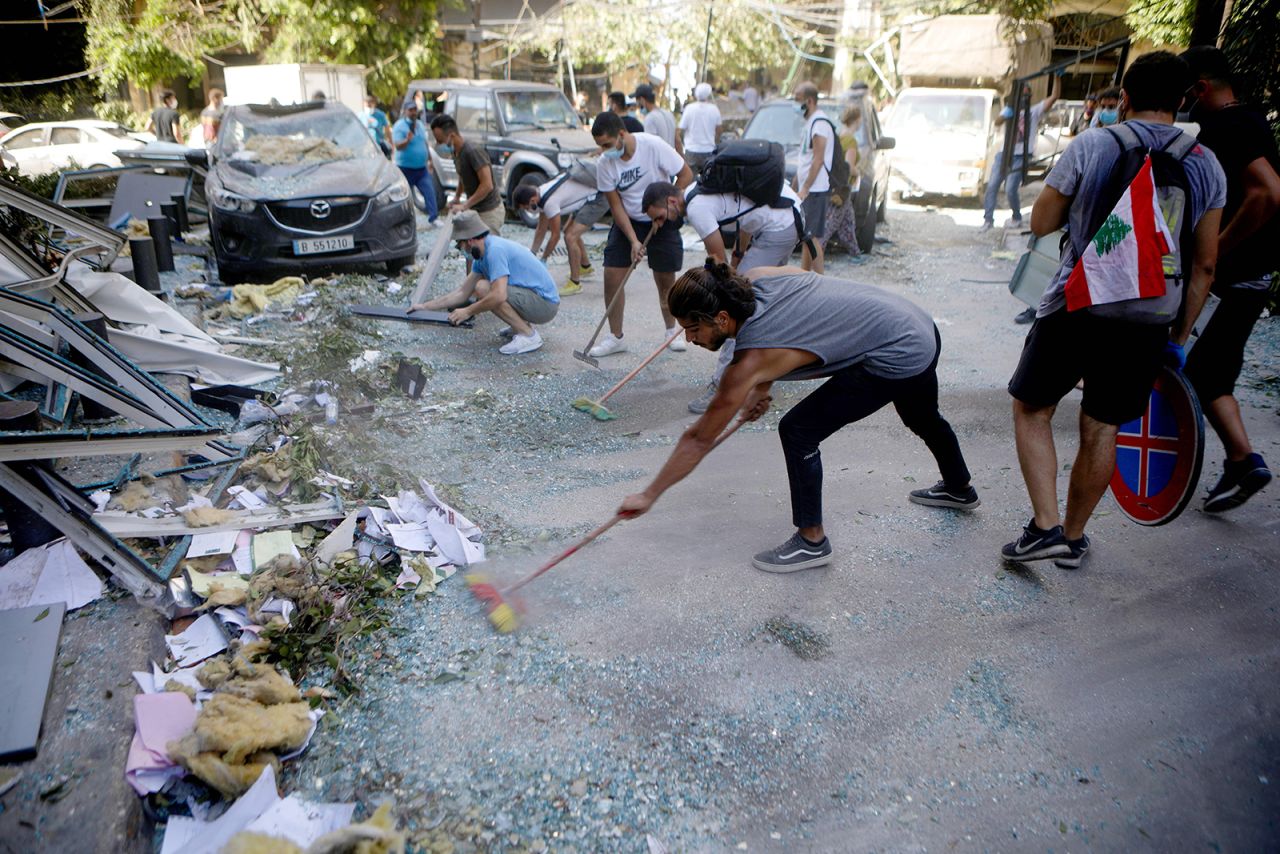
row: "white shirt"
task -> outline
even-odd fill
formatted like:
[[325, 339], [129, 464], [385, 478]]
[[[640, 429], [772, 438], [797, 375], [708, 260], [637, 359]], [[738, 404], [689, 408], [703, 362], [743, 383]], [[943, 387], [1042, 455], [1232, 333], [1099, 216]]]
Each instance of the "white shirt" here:
[[753, 114], [759, 106], [760, 98], [758, 91], [752, 86], [748, 86], [743, 93], [743, 100], [745, 108]]
[[[597, 193], [596, 188], [582, 184], [574, 180], [558, 176], [538, 187], [541, 211], [546, 217], [551, 218], [573, 213], [580, 209], [586, 201]], [[550, 199], [546, 196], [550, 193]]]
[[832, 122], [820, 109], [816, 109], [807, 122], [801, 146], [797, 175], [797, 186], [803, 188], [813, 162], [813, 139], [814, 135], [826, 138], [824, 157], [824, 168], [820, 168], [808, 190], [811, 194], [830, 190], [830, 171], [833, 165], [834, 145], [835, 137]]
[[657, 136], [669, 145], [674, 147], [676, 126], [674, 117], [670, 111], [661, 108], [657, 108], [648, 112], [643, 118], [644, 132]]
[[[762, 233], [795, 230], [795, 218], [792, 207], [776, 208], [765, 205], [756, 207], [756, 203], [746, 197], [728, 193], [718, 194], [705, 194], [699, 193], [689, 200], [689, 195], [693, 193], [694, 185], [685, 191], [686, 206], [685, 218], [693, 227], [700, 238], [704, 239], [718, 229], [720, 222], [736, 216], [744, 211], [750, 211], [736, 221], [736, 226], [753, 237]], [[799, 207], [801, 201], [790, 187], [784, 186], [781, 197], [790, 201], [793, 207]], [[735, 225], [727, 225], [731, 230]]]
[[629, 159], [601, 156], [597, 169], [597, 187], [600, 192], [617, 191], [627, 214], [632, 219], [643, 222], [651, 221], [642, 208], [643, 195], [648, 186], [657, 181], [672, 182], [685, 165], [684, 159], [670, 146], [653, 134], [634, 134], [630, 136], [635, 142], [635, 150]]
[[696, 101], [684, 109], [679, 126], [682, 132], [685, 150], [694, 153], [711, 153], [716, 147], [716, 128], [722, 123], [719, 109], [713, 103]]

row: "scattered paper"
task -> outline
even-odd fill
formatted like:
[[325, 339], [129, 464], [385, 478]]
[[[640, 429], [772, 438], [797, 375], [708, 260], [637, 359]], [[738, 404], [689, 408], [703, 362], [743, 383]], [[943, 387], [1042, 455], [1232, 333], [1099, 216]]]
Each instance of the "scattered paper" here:
[[429, 551], [435, 546], [435, 542], [427, 526], [421, 523], [412, 522], [408, 523], [393, 523], [389, 522], [384, 525], [397, 548], [415, 552], [422, 552]]
[[480, 528], [439, 498], [434, 489], [425, 479], [420, 478], [419, 483], [425, 492], [427, 501], [443, 511], [449, 524], [458, 528], [464, 538], [469, 538], [483, 533]]
[[218, 623], [217, 619], [207, 612], [193, 622], [186, 630], [177, 635], [166, 635], [165, 640], [172, 656], [180, 667], [192, 665], [225, 650], [229, 644]]
[[281, 615], [286, 624], [290, 622], [291, 615], [294, 611], [296, 606], [291, 600], [283, 598], [269, 597], [258, 609], [259, 613], [277, 613]]
[[130, 785], [141, 795], [157, 791], [171, 778], [184, 776], [185, 770], [168, 758], [166, 745], [185, 736], [193, 730], [197, 714], [195, 707], [186, 694], [178, 692], [159, 692], [134, 696], [135, 733], [127, 759], [125, 775]]
[[254, 535], [252, 543], [252, 555], [254, 568], [259, 568], [264, 566], [276, 557], [283, 555], [290, 556], [300, 560], [301, 556], [293, 542], [291, 531], [286, 530], [275, 530]]
[[47, 545], [29, 549], [5, 565], [0, 573], [0, 611], [40, 604], [65, 603], [68, 611], [82, 607], [102, 597], [104, 589], [101, 580], [86, 564], [69, 541], [61, 539]]
[[232, 837], [262, 815], [279, 801], [274, 770], [271, 766], [267, 766], [254, 784], [217, 819], [207, 822], [185, 817], [175, 816], [169, 818], [160, 854], [212, 854], [221, 850]]
[[232, 530], [209, 533], [194, 534], [186, 555], [187, 559], [192, 559], [222, 554], [230, 554], [234, 549], [240, 532]]
[[396, 589], [408, 589], [417, 587], [421, 582], [421, 576], [406, 564], [402, 564], [402, 569], [396, 581]]
[[237, 504], [242, 508], [248, 510], [258, 509], [267, 506], [267, 503], [255, 493], [241, 485], [227, 487], [227, 493], [233, 497], [231, 503]]
[[320, 564], [327, 566], [331, 564], [336, 556], [345, 551], [350, 551], [353, 547], [356, 526], [359, 514], [359, 510], [350, 512], [345, 518], [320, 544], [314, 555]]
[[253, 621], [248, 615], [246, 609], [242, 607], [223, 606], [216, 609], [214, 613], [223, 620], [224, 623], [238, 628], [242, 628], [252, 625]]
[[99, 490], [90, 494], [89, 499], [95, 506], [95, 512], [101, 512], [106, 509], [112, 497], [111, 493], [106, 490]]
[[446, 515], [443, 511], [437, 510], [428, 517], [427, 526], [439, 552], [445, 556], [452, 563], [467, 566], [486, 560], [484, 546], [467, 539], [462, 530], [449, 523]]
[[317, 839], [325, 834], [349, 825], [352, 821], [355, 805], [336, 803], [312, 803], [304, 801], [294, 794], [278, 801], [244, 829], [248, 831], [286, 839], [303, 848], [310, 846]]

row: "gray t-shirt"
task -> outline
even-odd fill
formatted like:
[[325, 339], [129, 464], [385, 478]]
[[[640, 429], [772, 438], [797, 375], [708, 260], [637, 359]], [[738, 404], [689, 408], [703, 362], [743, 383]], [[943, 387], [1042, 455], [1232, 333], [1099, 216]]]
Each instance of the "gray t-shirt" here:
[[809, 351], [819, 358], [819, 363], [802, 367], [780, 378], [785, 381], [825, 377], [857, 364], [876, 377], [898, 379], [914, 376], [928, 368], [937, 354], [936, 332], [931, 316], [914, 303], [879, 288], [807, 272], [758, 278], [753, 283], [757, 309], [736, 332], [736, 351], [770, 348], [788, 348]]
[[[1088, 129], [1071, 142], [1046, 179], [1046, 184], [1072, 199], [1068, 217], [1067, 231], [1086, 231], [1094, 216], [1094, 204], [1105, 204], [1102, 199], [1111, 170], [1122, 151], [1118, 141], [1103, 128]], [[1196, 146], [1183, 162], [1191, 197], [1188, 202], [1193, 228], [1207, 210], [1222, 208], [1226, 200], [1226, 178], [1214, 154], [1203, 146]], [[1069, 240], [1062, 254], [1060, 265], [1037, 310], [1037, 317], [1044, 317], [1065, 307], [1065, 284], [1078, 259]], [[1125, 123], [1151, 148], [1161, 148], [1182, 132], [1172, 125], [1133, 120]], [[1181, 247], [1185, 253], [1193, 247]]]
[[675, 146], [675, 133], [676, 125], [674, 117], [669, 111], [662, 108], [656, 108], [647, 112], [643, 119], [644, 131], [660, 138], [669, 145]]

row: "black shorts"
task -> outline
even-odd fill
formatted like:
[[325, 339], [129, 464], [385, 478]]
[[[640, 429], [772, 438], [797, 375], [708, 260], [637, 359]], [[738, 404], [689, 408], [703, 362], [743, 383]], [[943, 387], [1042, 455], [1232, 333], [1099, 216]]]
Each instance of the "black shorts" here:
[[[648, 242], [646, 253], [649, 268], [655, 272], [677, 272], [682, 269], [683, 257], [683, 246], [678, 222], [669, 218], [657, 231]], [[604, 267], [609, 268], [626, 268], [631, 266], [631, 248], [629, 240], [615, 222], [610, 231], [604, 253]], [[651, 222], [632, 219], [630, 223], [638, 241], [643, 242], [651, 227]]]
[[1202, 406], [1233, 392], [1243, 365], [1245, 345], [1269, 297], [1268, 290], [1226, 288], [1218, 291], [1221, 301], [1188, 355], [1184, 374], [1191, 383]]
[[1106, 424], [1121, 425], [1140, 417], [1146, 410], [1155, 380], [1163, 362], [1169, 327], [1094, 316], [1083, 310], [1070, 313], [1063, 309], [1034, 321], [1026, 338], [1020, 361], [1007, 389], [1014, 398], [1029, 406], [1044, 407], [1056, 405], [1082, 378], [1084, 382], [1082, 410], [1093, 419]]

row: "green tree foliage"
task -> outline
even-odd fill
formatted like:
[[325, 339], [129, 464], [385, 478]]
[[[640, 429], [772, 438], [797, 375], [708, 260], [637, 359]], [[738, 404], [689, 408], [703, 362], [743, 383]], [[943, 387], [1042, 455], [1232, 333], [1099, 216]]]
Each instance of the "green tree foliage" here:
[[1189, 41], [1196, 0], [1162, 0], [1156, 3], [1135, 4], [1135, 8], [1124, 17], [1131, 30], [1134, 41], [1145, 41], [1160, 47], [1185, 47]]
[[376, 95], [391, 100], [404, 92], [407, 80], [438, 69], [440, 61], [436, 0], [147, 0], [135, 4], [132, 0], [85, 0], [89, 22], [86, 58], [90, 68], [99, 68], [97, 78], [105, 91], [126, 80], [145, 88], [181, 77], [200, 78], [207, 57], [229, 50], [261, 51], [267, 62], [322, 62], [365, 65], [371, 69], [369, 84]]

